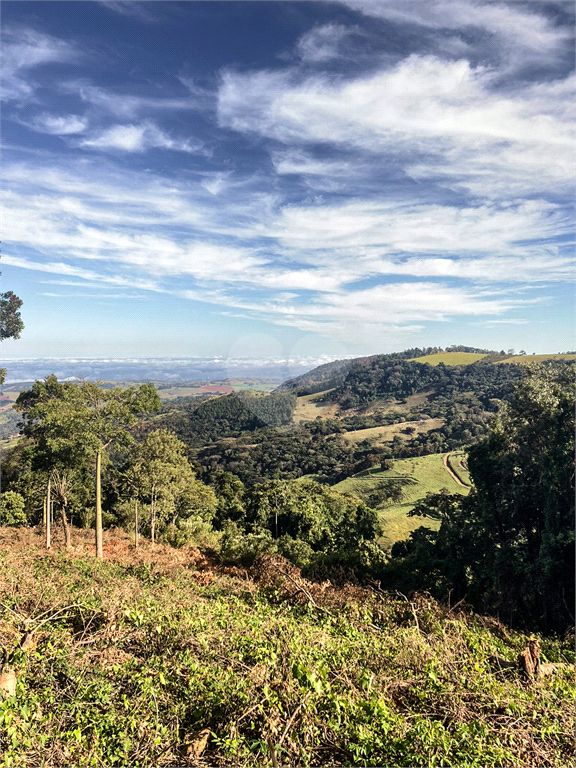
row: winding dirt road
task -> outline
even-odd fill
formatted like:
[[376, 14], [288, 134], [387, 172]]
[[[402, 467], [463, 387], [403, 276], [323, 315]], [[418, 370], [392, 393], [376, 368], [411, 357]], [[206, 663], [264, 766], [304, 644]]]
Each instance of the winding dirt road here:
[[471, 488], [471, 485], [464, 483], [452, 467], [450, 461], [450, 457], [457, 451], [453, 451], [444, 455], [443, 460], [444, 465], [446, 469], [459, 486], [467, 488]]

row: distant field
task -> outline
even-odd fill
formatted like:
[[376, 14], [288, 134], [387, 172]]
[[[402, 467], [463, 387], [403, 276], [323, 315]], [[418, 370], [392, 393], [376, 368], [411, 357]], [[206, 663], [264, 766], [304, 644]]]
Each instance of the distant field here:
[[339, 411], [339, 407], [336, 403], [324, 402], [316, 402], [319, 398], [332, 390], [329, 389], [322, 392], [315, 393], [310, 395], [298, 396], [297, 403], [293, 416], [293, 420], [295, 423], [314, 420], [319, 416], [323, 418], [330, 418], [336, 415]]
[[443, 363], [446, 365], [463, 365], [470, 364], [482, 359], [487, 356], [487, 354], [460, 352], [444, 352], [411, 359], [407, 362], [416, 362], [427, 363], [434, 366]]
[[423, 420], [397, 423], [392, 425], [369, 428], [347, 432], [342, 436], [350, 442], [356, 443], [369, 438], [377, 438], [376, 444], [391, 442], [396, 434], [401, 434], [404, 429], [411, 427], [415, 430], [411, 436], [419, 435], [440, 427], [445, 423], [445, 419], [436, 418]]
[[576, 360], [576, 355], [572, 354], [534, 354], [532, 355], [516, 355], [509, 357], [504, 360], [500, 361], [500, 363], [511, 363], [522, 364], [539, 363], [551, 359]]
[[158, 391], [159, 397], [163, 400], [169, 400], [181, 397], [196, 397], [207, 394], [229, 394], [235, 391], [251, 391], [255, 392], [268, 393], [274, 390], [279, 382], [256, 382], [236, 380], [232, 380], [225, 383], [214, 382], [209, 384], [187, 385], [167, 387], [159, 386]]
[[[445, 467], [443, 461], [444, 454], [434, 454], [416, 458], [396, 460], [393, 469], [387, 471], [371, 470], [347, 479], [335, 485], [334, 489], [344, 492], [352, 493], [365, 497], [380, 486], [382, 480], [404, 477], [415, 481], [404, 488], [404, 500], [400, 503], [378, 509], [384, 529], [384, 533], [380, 540], [381, 545], [387, 547], [408, 537], [410, 532], [423, 525], [432, 529], [438, 529], [439, 522], [419, 517], [408, 517], [408, 513], [420, 499], [424, 498], [427, 492], [437, 493], [443, 488], [447, 488], [451, 493], [468, 494], [469, 490], [457, 484]], [[465, 456], [464, 452], [457, 452], [450, 457], [457, 472], [464, 482], [469, 482], [469, 476], [460, 464], [460, 459]]]

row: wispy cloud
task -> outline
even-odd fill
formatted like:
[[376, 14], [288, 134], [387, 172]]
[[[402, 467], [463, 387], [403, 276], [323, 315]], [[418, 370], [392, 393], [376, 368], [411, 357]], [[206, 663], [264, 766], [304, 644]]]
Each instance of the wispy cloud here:
[[145, 22], [154, 22], [157, 18], [150, 13], [146, 5], [141, 2], [135, 2], [131, 0], [101, 0], [101, 4], [108, 9], [123, 16], [133, 18]]
[[80, 53], [73, 44], [42, 32], [24, 27], [9, 27], [3, 29], [2, 64], [2, 100], [6, 102], [13, 101], [24, 103], [32, 99], [37, 85], [31, 77], [30, 71], [45, 64], [70, 62], [80, 58]]
[[[521, 69], [531, 64], [552, 65], [562, 56], [570, 55], [569, 44], [573, 37], [569, 29], [556, 26], [552, 20], [542, 13], [542, 7], [532, 8], [527, 4], [499, 2], [492, 0], [435, 0], [431, 2], [407, 2], [403, 0], [341, 0], [342, 3], [369, 16], [427, 28], [438, 32], [440, 46], [447, 30], [457, 30], [463, 49], [470, 55], [476, 50], [485, 54], [489, 52], [499, 65], [500, 72]], [[469, 30], [482, 30], [484, 34], [470, 37]], [[563, 4], [566, 10], [569, 4]]]
[[126, 152], [137, 152], [141, 153], [153, 148], [158, 148], [191, 153], [203, 152], [203, 146], [202, 142], [191, 140], [174, 139], [152, 122], [147, 121], [138, 125], [131, 124], [127, 125], [114, 125], [81, 141], [80, 146], [86, 148], [100, 150], [116, 150]]
[[297, 72], [224, 72], [219, 94], [218, 111], [220, 123], [242, 133], [254, 133], [275, 139], [287, 145], [326, 142], [375, 154], [390, 153], [403, 164], [405, 172], [418, 179], [440, 177], [449, 185], [465, 187], [488, 196], [499, 197], [507, 183], [511, 183], [517, 194], [529, 194], [561, 185], [567, 189], [571, 183], [565, 161], [572, 151], [575, 131], [572, 107], [574, 103], [575, 80], [573, 76], [557, 82], [543, 83], [512, 93], [492, 89], [493, 73], [482, 67], [473, 67], [465, 60], [443, 61], [435, 57], [412, 55], [394, 67], [351, 80], [299, 77]]
[[185, 110], [205, 109], [211, 98], [208, 93], [198, 88], [192, 91], [190, 87], [183, 82], [182, 78], [173, 78], [179, 81], [187, 87], [190, 95], [181, 97], [163, 97], [139, 96], [129, 93], [117, 93], [92, 84], [84, 80], [70, 81], [62, 84], [62, 89], [70, 93], [78, 94], [83, 101], [105, 112], [112, 114], [117, 118], [132, 119], [142, 114], [161, 111], [165, 112]]
[[297, 47], [298, 54], [303, 61], [318, 62], [324, 62], [336, 57], [341, 40], [349, 34], [349, 30], [344, 26], [340, 24], [331, 23], [318, 27], [314, 28], [303, 35], [298, 42]]
[[25, 123], [28, 127], [37, 132], [64, 136], [78, 134], [84, 132], [89, 124], [86, 118], [76, 115], [57, 115], [46, 113], [41, 113], [33, 118], [30, 123]]

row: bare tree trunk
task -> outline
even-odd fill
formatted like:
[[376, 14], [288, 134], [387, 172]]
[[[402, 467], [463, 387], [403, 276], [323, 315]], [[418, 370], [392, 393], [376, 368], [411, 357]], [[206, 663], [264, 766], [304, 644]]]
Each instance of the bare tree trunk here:
[[139, 542], [138, 519], [138, 502], [136, 499], [135, 504], [135, 547], [137, 550], [139, 546]]
[[51, 548], [51, 484], [50, 479], [48, 479], [46, 501], [46, 522], [45, 526], [46, 538], [46, 547], [49, 551]]
[[61, 521], [64, 530], [65, 540], [65, 546], [67, 550], [71, 548], [71, 535], [70, 526], [68, 522], [66, 511], [66, 505], [64, 504], [60, 506]]
[[46, 496], [43, 501], [43, 519], [42, 523], [44, 527], [46, 525], [47, 513], [47, 503]]
[[154, 485], [152, 489], [151, 518], [151, 537], [152, 547], [155, 543], [155, 533], [156, 511], [156, 491]]
[[103, 544], [102, 521], [101, 492], [101, 470], [102, 454], [101, 449], [99, 449], [96, 456], [96, 509], [95, 532], [95, 537], [96, 557], [103, 560]]

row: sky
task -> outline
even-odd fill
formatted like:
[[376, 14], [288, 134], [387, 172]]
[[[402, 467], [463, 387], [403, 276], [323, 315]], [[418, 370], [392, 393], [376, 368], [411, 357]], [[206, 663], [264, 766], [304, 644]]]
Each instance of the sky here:
[[346, 0], [342, 2], [122, 2], [35, 2], [3, 0], [2, 7], [2, 144], [3, 170], [2, 291], [12, 290], [24, 300], [22, 339], [2, 342], [3, 358], [186, 357], [328, 359], [401, 350], [409, 347], [460, 345], [554, 353], [574, 349], [574, 3], [467, 0]]

